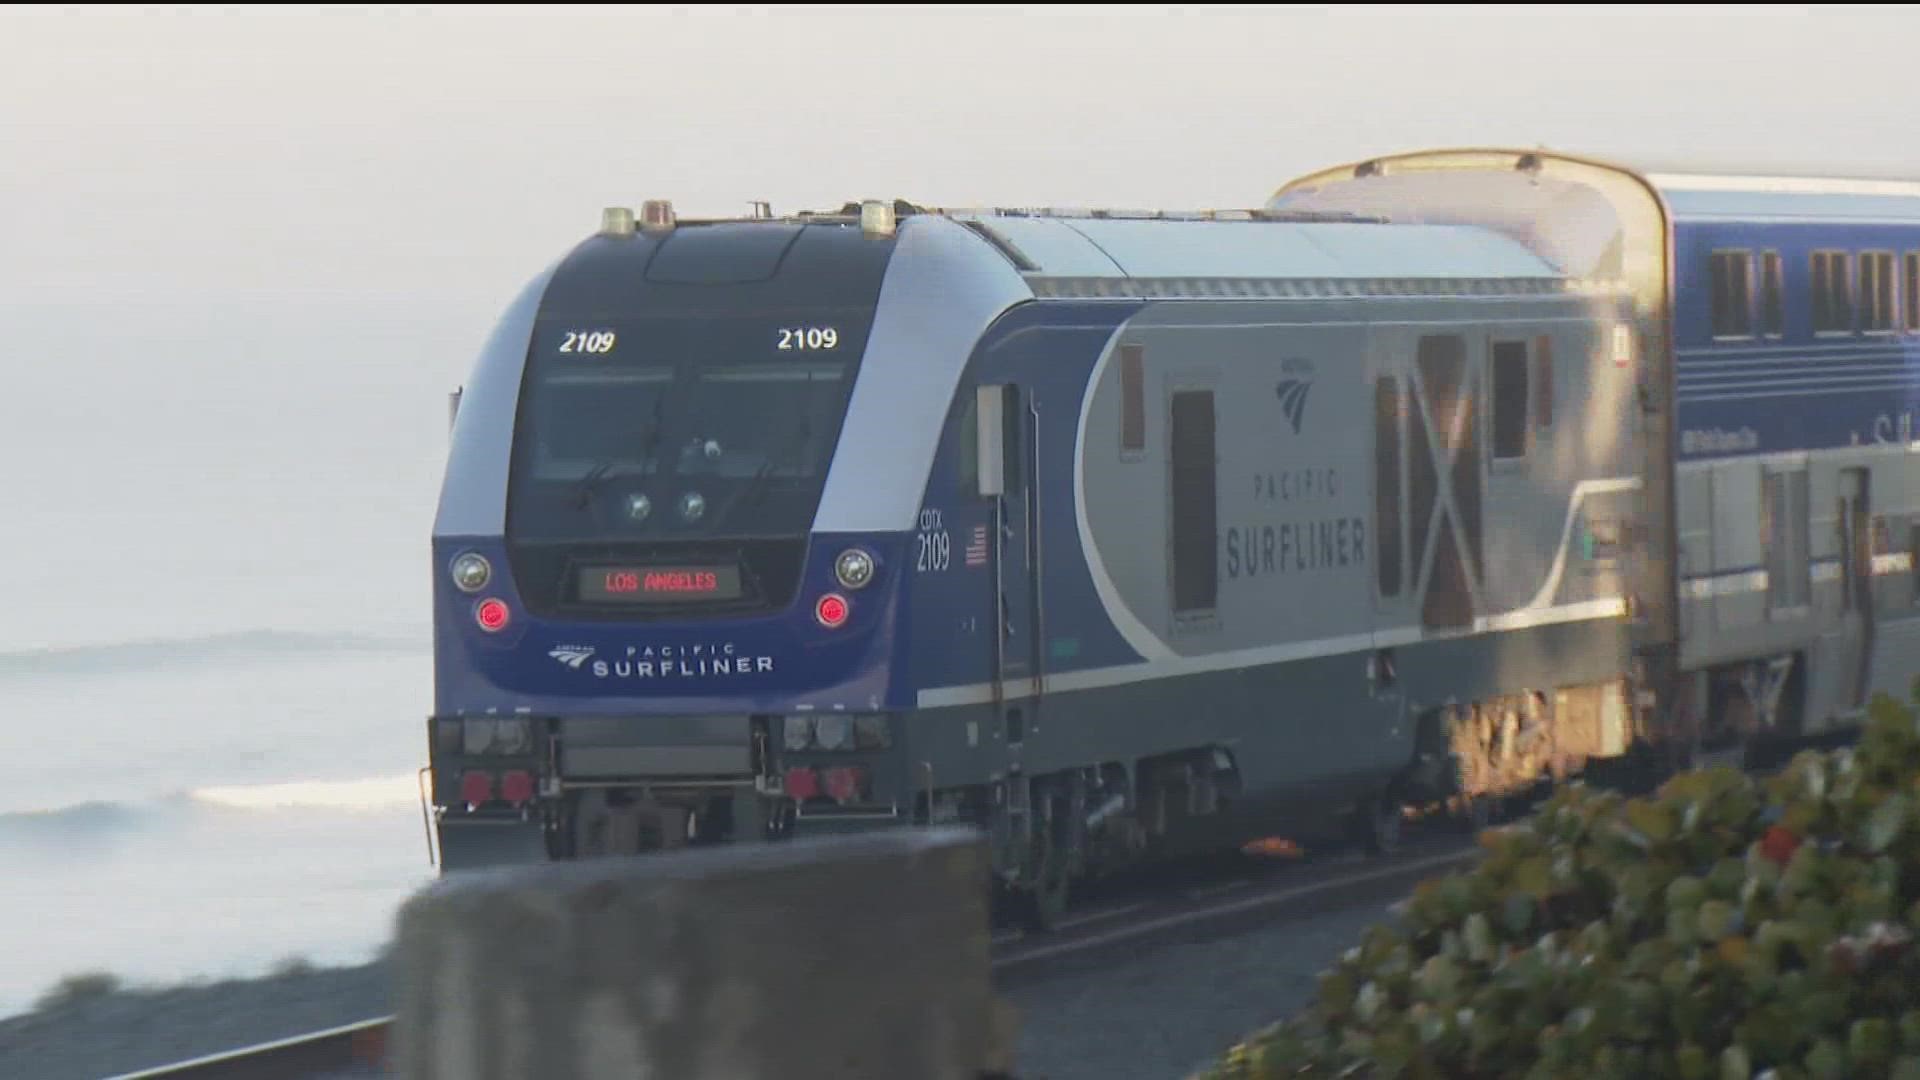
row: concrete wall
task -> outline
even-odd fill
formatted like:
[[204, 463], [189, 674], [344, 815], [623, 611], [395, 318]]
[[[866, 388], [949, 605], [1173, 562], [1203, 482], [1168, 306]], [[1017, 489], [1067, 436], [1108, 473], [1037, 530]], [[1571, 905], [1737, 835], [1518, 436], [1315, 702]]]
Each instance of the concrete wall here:
[[398, 917], [395, 1075], [412, 1080], [487, 1080], [535, 1077], [554, 1080], [776, 1080], [968, 1080], [1005, 1070], [1013, 1033], [991, 998], [986, 846], [970, 830], [900, 830], [883, 833], [452, 873], [408, 901]]

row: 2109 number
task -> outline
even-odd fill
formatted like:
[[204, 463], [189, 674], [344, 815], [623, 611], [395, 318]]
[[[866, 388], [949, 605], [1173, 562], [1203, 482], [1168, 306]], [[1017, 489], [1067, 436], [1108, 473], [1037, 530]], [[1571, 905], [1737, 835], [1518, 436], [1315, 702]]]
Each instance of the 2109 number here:
[[830, 327], [811, 327], [807, 328], [779, 329], [780, 340], [777, 348], [782, 351], [799, 350], [823, 350], [836, 348], [838, 343], [837, 329]]
[[617, 335], [612, 331], [576, 332], [567, 332], [559, 351], [563, 353], [576, 353], [603, 354], [610, 353], [614, 347]]

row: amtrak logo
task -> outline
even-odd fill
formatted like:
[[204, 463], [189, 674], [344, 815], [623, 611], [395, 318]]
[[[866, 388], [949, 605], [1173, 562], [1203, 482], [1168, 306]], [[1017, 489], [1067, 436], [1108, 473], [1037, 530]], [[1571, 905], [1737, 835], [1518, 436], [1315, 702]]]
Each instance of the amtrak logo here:
[[1313, 363], [1304, 359], [1288, 359], [1283, 371], [1295, 371], [1300, 368], [1300, 374], [1290, 379], [1282, 379], [1273, 391], [1281, 400], [1281, 409], [1286, 417], [1286, 422], [1294, 426], [1294, 434], [1300, 434], [1300, 421], [1304, 421], [1308, 412], [1308, 395], [1313, 389]]
[[1312, 386], [1311, 379], [1286, 379], [1277, 384], [1276, 391], [1283, 411], [1296, 435], [1301, 430], [1306, 402]]
[[577, 670], [581, 668], [583, 664], [595, 654], [595, 647], [589, 646], [560, 645], [550, 651], [548, 655], [570, 668]]
[[746, 676], [772, 674], [776, 669], [773, 656], [742, 654], [733, 642], [695, 643], [695, 644], [627, 646], [624, 657], [617, 656], [618, 651], [603, 655], [592, 645], [560, 644], [549, 650], [548, 655], [569, 669], [600, 679], [610, 678], [631, 679], [713, 678], [719, 676]]

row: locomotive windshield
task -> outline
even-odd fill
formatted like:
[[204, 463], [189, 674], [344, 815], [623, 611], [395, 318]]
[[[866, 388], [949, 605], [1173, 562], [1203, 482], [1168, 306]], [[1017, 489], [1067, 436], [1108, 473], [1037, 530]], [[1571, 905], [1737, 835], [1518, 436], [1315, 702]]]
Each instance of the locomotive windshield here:
[[515, 440], [508, 528], [521, 541], [605, 541], [802, 536], [810, 526], [845, 411], [857, 362], [857, 343], [841, 332], [808, 338], [757, 320], [646, 320], [565, 338], [568, 331], [537, 332], [523, 389]]

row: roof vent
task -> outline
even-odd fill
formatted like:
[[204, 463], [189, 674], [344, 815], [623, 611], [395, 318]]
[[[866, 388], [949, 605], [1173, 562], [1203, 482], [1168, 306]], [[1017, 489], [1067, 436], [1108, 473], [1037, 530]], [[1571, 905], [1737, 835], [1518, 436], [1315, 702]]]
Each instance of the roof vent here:
[[675, 216], [672, 204], [668, 199], [644, 200], [641, 210], [641, 228], [650, 231], [661, 231], [674, 229], [675, 223]]
[[863, 234], [870, 236], [891, 237], [896, 231], [896, 216], [892, 205], [879, 200], [866, 200], [861, 203], [860, 220]]
[[600, 231], [602, 235], [617, 237], [631, 236], [635, 228], [634, 212], [628, 207], [608, 207], [603, 210], [602, 221]]

